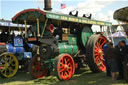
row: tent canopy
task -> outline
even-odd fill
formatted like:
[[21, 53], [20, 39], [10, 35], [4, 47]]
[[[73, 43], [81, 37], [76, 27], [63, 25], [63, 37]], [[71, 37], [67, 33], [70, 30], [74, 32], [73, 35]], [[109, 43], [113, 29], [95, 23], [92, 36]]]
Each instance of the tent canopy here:
[[115, 37], [113, 38], [120, 37], [126, 37], [125, 33], [120, 31], [118, 32], [116, 32], [111, 35], [111, 37]]
[[124, 8], [119, 9], [115, 11], [113, 17], [115, 18], [113, 19], [119, 20], [124, 22], [128, 22], [128, 7], [124, 7]]

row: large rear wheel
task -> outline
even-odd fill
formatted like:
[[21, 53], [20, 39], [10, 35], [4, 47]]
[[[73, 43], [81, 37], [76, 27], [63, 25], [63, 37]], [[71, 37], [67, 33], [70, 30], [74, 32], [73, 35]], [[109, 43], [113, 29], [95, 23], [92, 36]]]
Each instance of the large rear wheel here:
[[59, 80], [67, 80], [71, 79], [73, 75], [75, 70], [73, 58], [68, 54], [63, 54], [59, 55], [56, 59], [55, 64], [55, 68], [56, 74]]
[[48, 72], [48, 68], [46, 68], [46, 65], [44, 63], [44, 59], [38, 55], [37, 54], [35, 55], [34, 56], [31, 61], [30, 63], [29, 70], [30, 73], [33, 78], [42, 78], [46, 76]]
[[8, 78], [12, 77], [17, 73], [19, 65], [17, 57], [11, 53], [2, 53], [4, 54], [0, 55], [1, 59], [0, 57], [0, 61], [1, 65], [0, 63], [1, 67], [3, 67], [0, 71], [1, 75], [4, 77]]
[[87, 45], [86, 49], [87, 55], [88, 64], [91, 70], [94, 72], [106, 71], [105, 61], [104, 58], [103, 47], [106, 42], [107, 39], [103, 36], [99, 35], [92, 35], [89, 39], [87, 43]]

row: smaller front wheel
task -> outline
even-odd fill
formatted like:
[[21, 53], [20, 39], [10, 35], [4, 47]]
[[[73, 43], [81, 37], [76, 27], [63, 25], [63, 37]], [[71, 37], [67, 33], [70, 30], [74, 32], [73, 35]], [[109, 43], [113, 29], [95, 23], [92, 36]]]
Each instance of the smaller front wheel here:
[[30, 63], [29, 67], [29, 71], [30, 73], [33, 78], [42, 78], [46, 76], [48, 72], [48, 68], [46, 68], [46, 65], [44, 63], [44, 59], [40, 57], [40, 56], [36, 54], [37, 55], [34, 55]]
[[74, 61], [72, 57], [68, 54], [63, 54], [59, 55], [56, 59], [55, 63], [55, 67], [56, 75], [59, 80], [67, 80], [71, 79], [74, 73], [75, 69], [74, 65]]

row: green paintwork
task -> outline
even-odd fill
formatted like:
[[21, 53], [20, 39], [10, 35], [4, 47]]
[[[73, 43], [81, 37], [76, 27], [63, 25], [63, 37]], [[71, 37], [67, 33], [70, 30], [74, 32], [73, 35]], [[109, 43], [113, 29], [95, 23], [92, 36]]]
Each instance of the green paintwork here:
[[82, 35], [81, 33], [83, 46], [86, 46], [86, 43], [88, 39], [93, 33], [90, 27], [86, 26], [82, 29]]
[[69, 55], [73, 55], [76, 54], [78, 50], [78, 46], [76, 45], [69, 45], [68, 43], [64, 42], [63, 43], [59, 43], [58, 46], [59, 50], [59, 54], [66, 53], [71, 54]]
[[71, 54], [69, 55], [73, 55], [76, 54], [78, 50], [77, 41], [77, 36], [72, 34], [69, 34], [68, 37], [68, 41], [67, 42], [63, 42], [58, 44], [59, 54], [66, 53]]
[[53, 59], [48, 59], [43, 62], [46, 66], [48, 68], [50, 68], [48, 69], [52, 71], [54, 69], [55, 59], [56, 58], [51, 58]]
[[73, 45], [75, 44], [76, 46], [77, 42], [77, 37], [74, 35], [69, 35], [68, 38], [68, 44]]
[[[32, 24], [31, 30], [32, 32], [36, 32], [37, 34], [37, 23], [33, 23], [35, 24]], [[42, 28], [43, 30], [44, 23], [41, 23], [40, 21], [39, 25], [40, 31], [39, 29], [40, 33], [42, 33]], [[46, 32], [46, 34], [47, 34], [47, 33]]]
[[[77, 17], [69, 15], [56, 13], [55, 13], [52, 12], [41, 10], [47, 14], [43, 16], [47, 16], [46, 17], [51, 19], [55, 20], [53, 19], [57, 20], [66, 21], [79, 23], [88, 24], [92, 24], [106, 26], [112, 26], [112, 23], [110, 22], [101, 21], [97, 20], [94, 20], [82, 17]], [[41, 13], [36, 11], [37, 12], [33, 11], [28, 11], [30, 12], [27, 12], [22, 15], [18, 17], [16, 21], [12, 21], [16, 23], [18, 22], [18, 19], [22, 19], [27, 20], [27, 19], [30, 14], [34, 14], [36, 18], [40, 18], [40, 17], [42, 14]], [[30, 19], [29, 21], [31, 21]]]
[[[28, 13], [24, 13], [24, 15], [21, 15], [16, 19], [17, 20], [12, 22], [17, 23], [18, 22], [18, 18], [19, 19], [27, 20], [27, 19], [30, 14], [34, 14], [35, 17], [38, 18], [42, 15], [41, 14], [37, 12], [26, 12]], [[36, 22], [35, 21], [35, 23], [36, 23]]]
[[46, 12], [46, 16], [47, 18], [59, 20], [66, 21], [74, 22], [88, 24], [92, 24], [106, 26], [112, 26], [112, 23], [103, 21], [94, 20], [81, 17], [76, 17], [68, 15], [63, 14], [59, 14], [50, 12]]

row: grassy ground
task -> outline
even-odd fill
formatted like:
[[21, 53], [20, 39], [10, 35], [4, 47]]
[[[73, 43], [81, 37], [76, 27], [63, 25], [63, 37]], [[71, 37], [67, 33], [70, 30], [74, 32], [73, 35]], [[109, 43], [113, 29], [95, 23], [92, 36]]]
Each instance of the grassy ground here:
[[41, 79], [32, 79], [30, 75], [28, 74], [30, 73], [18, 72], [16, 76], [12, 78], [0, 78], [0, 85], [4, 84], [5, 85], [128, 85], [124, 80], [118, 80], [112, 81], [110, 77], [106, 77], [105, 74], [106, 73], [97, 73], [95, 74], [90, 71], [91, 70], [86, 70], [86, 71], [82, 69], [78, 72], [80, 73], [76, 73], [71, 80], [67, 81], [59, 81], [55, 76], [51, 76]]

